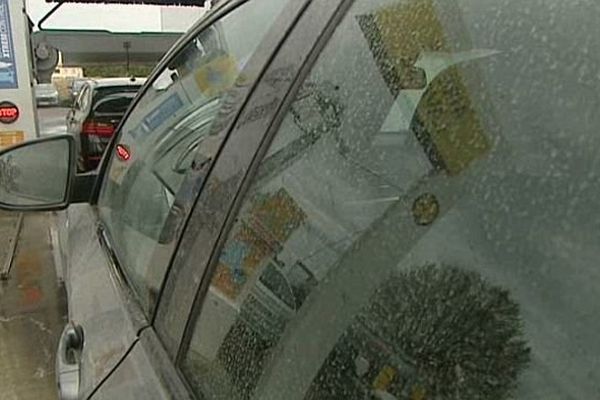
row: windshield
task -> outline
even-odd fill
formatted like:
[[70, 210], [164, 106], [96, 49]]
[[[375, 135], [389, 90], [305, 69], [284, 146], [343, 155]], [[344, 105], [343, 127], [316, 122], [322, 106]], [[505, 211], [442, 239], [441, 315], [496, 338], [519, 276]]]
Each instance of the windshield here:
[[105, 97], [96, 103], [94, 107], [94, 114], [105, 114], [124, 115], [127, 109], [131, 103], [135, 95], [131, 93], [116, 93]]
[[[208, 298], [200, 307], [185, 366], [207, 398], [312, 400], [329, 399], [495, 399], [596, 399], [600, 390], [599, 292], [600, 224], [600, 117], [597, 111], [600, 103], [600, 4], [590, 1], [482, 0], [356, 0], [298, 91], [249, 189], [215, 267]], [[294, 313], [280, 308], [278, 302], [264, 295], [256, 306], [255, 286], [265, 291], [263, 275], [275, 258], [282, 273], [300, 262], [315, 280], [305, 288], [305, 299]], [[279, 287], [291, 286], [278, 275], [268, 294], [279, 296]], [[253, 313], [239, 315], [221, 296]]]

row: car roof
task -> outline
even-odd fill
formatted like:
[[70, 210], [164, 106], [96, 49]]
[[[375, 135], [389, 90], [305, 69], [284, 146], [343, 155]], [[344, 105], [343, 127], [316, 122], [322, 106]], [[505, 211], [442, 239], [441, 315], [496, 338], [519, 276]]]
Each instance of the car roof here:
[[94, 79], [90, 79], [91, 85], [95, 88], [107, 87], [120, 86], [142, 86], [146, 82], [146, 78], [130, 78], [125, 77], [121, 78], [110, 78]]

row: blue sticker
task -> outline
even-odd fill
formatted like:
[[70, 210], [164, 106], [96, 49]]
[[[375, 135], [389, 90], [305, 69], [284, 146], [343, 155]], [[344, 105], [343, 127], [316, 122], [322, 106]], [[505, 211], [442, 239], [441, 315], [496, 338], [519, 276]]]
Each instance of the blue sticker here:
[[148, 130], [151, 131], [159, 127], [164, 122], [175, 114], [176, 111], [183, 107], [183, 103], [177, 92], [165, 100], [160, 105], [144, 118], [143, 123]]
[[12, 32], [8, 2], [10, 0], [0, 0], [0, 89], [13, 89], [18, 88], [17, 72], [12, 33]]

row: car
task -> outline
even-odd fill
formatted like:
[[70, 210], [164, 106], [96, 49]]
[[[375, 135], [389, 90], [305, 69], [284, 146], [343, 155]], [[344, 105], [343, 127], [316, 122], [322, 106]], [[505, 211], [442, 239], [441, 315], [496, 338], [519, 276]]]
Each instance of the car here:
[[23, 212], [64, 210], [58, 243], [70, 314], [55, 356], [60, 399], [399, 399], [596, 399], [600, 386], [598, 319], [600, 236], [600, 180], [598, 171], [600, 82], [597, 78], [600, 7], [594, 3], [557, 2], [545, 8], [531, 0], [443, 0], [229, 0], [209, 11], [165, 56], [132, 103], [115, 132], [97, 169], [77, 174], [77, 144], [72, 134], [48, 137], [0, 152], [0, 208]]
[[35, 85], [35, 97], [37, 105], [41, 107], [44, 106], [59, 106], [59, 94], [55, 86], [51, 83], [41, 83]]
[[106, 146], [110, 140], [116, 128], [136, 94], [145, 82], [145, 78], [106, 78], [85, 81], [78, 95], [67, 115], [67, 131], [75, 137], [77, 143], [79, 155], [78, 160], [78, 171], [83, 172], [95, 169], [103, 155]]

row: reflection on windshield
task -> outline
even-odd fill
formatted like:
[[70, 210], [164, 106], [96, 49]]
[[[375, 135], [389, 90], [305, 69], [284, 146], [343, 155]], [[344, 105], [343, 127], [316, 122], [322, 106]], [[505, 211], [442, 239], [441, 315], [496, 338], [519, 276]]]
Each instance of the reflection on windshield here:
[[[262, 162], [220, 256], [208, 298], [202, 307], [187, 357], [209, 398], [312, 400], [325, 399], [499, 399], [593, 398], [598, 391], [598, 276], [595, 272], [600, 228], [597, 150], [600, 146], [596, 113], [600, 88], [593, 71], [600, 70], [600, 61], [589, 53], [590, 41], [600, 37], [600, 5], [581, 7], [556, 1], [553, 9], [536, 7], [533, 1], [510, 1], [501, 7], [491, 0], [356, 0], [303, 85]], [[311, 283], [298, 292], [290, 266], [303, 265]], [[570, 29], [585, 18], [585, 29]], [[207, 371], [219, 379], [203, 381]]]
[[359, 313], [348, 330], [338, 342], [321, 369], [306, 399], [341, 398], [355, 398], [358, 392], [367, 396], [374, 391], [385, 392], [397, 399], [431, 398], [488, 399], [505, 399], [514, 393], [520, 374], [530, 363], [530, 350], [524, 338], [523, 325], [518, 305], [506, 289], [490, 285], [476, 273], [450, 266], [429, 265], [411, 269], [391, 277], [385, 284], [378, 288], [366, 307]]
[[284, 302], [289, 307], [295, 310], [296, 306], [296, 300], [294, 294], [288, 281], [282, 273], [277, 268], [272, 262], [265, 269], [259, 279], [259, 282], [264, 285], [265, 289], [269, 291], [280, 300]]

